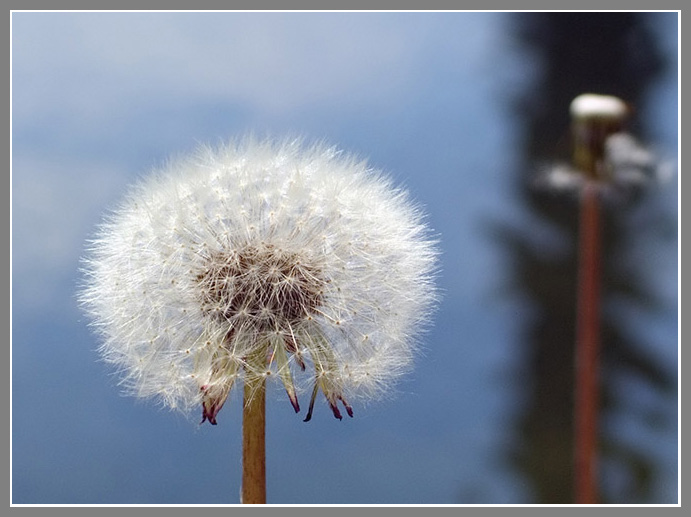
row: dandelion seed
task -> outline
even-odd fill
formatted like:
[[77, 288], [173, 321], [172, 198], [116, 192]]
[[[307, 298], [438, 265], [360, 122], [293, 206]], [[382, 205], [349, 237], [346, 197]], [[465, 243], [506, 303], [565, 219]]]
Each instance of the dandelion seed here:
[[313, 393], [306, 421], [312, 417], [315, 397], [321, 391], [335, 417], [341, 418], [340, 405], [352, 416], [350, 400], [378, 396], [410, 366], [418, 337], [435, 303], [434, 274], [437, 253], [419, 209], [381, 174], [355, 158], [325, 145], [304, 146], [300, 141], [273, 142], [250, 140], [217, 148], [204, 147], [194, 155], [169, 164], [132, 188], [123, 203], [110, 215], [91, 244], [85, 263], [86, 282], [79, 298], [102, 338], [102, 357], [119, 368], [124, 386], [136, 396], [157, 398], [168, 406], [187, 410], [201, 407], [203, 420], [214, 424], [236, 381], [259, 378], [280, 380], [295, 411], [299, 411], [298, 395], [307, 389]]

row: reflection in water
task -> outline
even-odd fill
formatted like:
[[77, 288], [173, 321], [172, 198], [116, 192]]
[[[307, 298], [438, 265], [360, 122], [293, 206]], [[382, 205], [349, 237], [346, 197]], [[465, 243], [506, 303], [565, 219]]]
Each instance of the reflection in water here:
[[[570, 152], [568, 107], [572, 99], [585, 91], [618, 96], [635, 107], [640, 106], [646, 91], [665, 66], [649, 26], [653, 13], [531, 13], [516, 15], [517, 38], [537, 61], [538, 79], [517, 102], [524, 129], [524, 166], [519, 177], [521, 201], [534, 219], [554, 229], [555, 242], [538, 242], [530, 230], [502, 224], [493, 227], [495, 234], [512, 258], [515, 293], [535, 308], [533, 319], [526, 323], [520, 344], [523, 349], [520, 387], [527, 386], [522, 410], [515, 422], [514, 438], [509, 453], [512, 465], [530, 486], [532, 503], [573, 503], [573, 383], [576, 304], [578, 207], [574, 197], [534, 188], [534, 175], [541, 164], [568, 161]], [[648, 312], [660, 309], [650, 289], [650, 277], [631, 260], [632, 243], [639, 243], [645, 230], [630, 223], [635, 210], [656, 210], [649, 191], [643, 189], [608, 201], [603, 211], [603, 295], [600, 437], [600, 501], [614, 503], [657, 502], [650, 499], [659, 462], [655, 449], [632, 444], [606, 425], [625, 411], [637, 411], [642, 425], [656, 418], [655, 411], [638, 407], [630, 394], [617, 389], [623, 379], [645, 389], [663, 393], [672, 401], [676, 384], [674, 372], [665, 370], [653, 344], [639, 338], [625, 320], [615, 315], [616, 304], [630, 304]], [[644, 137], [644, 128], [635, 126], [642, 121], [634, 114], [632, 132]]]

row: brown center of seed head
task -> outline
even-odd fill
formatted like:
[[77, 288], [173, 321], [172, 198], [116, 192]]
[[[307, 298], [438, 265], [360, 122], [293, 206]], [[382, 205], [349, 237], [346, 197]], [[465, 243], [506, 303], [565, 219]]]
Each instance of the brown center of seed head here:
[[299, 253], [282, 250], [270, 245], [260, 247], [250, 246], [237, 250], [218, 251], [208, 257], [207, 267], [197, 277], [202, 293], [202, 307], [205, 312], [218, 320], [227, 322], [234, 329], [244, 327], [248, 330], [263, 332], [287, 330], [314, 312], [322, 303], [324, 283], [320, 270], [303, 262]]

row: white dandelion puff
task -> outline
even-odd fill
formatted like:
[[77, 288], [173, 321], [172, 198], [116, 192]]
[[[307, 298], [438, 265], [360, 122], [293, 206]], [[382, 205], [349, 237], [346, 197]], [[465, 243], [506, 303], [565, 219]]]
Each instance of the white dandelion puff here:
[[84, 259], [85, 283], [79, 297], [102, 339], [101, 356], [117, 367], [129, 392], [141, 397], [156, 397], [172, 408], [188, 409], [201, 406], [204, 420], [216, 425], [216, 417], [237, 380], [260, 377], [280, 379], [295, 410], [299, 412], [298, 393], [311, 388], [312, 398], [306, 420], [310, 419], [316, 395], [322, 392], [337, 419], [342, 417], [339, 405], [352, 417], [350, 399], [380, 395], [411, 363], [420, 332], [424, 328], [437, 299], [433, 280], [437, 251], [419, 210], [405, 193], [362, 161], [326, 145], [305, 146], [299, 141], [270, 142], [250, 140], [217, 148], [203, 147], [195, 155], [172, 162], [133, 187], [121, 205], [106, 219]]

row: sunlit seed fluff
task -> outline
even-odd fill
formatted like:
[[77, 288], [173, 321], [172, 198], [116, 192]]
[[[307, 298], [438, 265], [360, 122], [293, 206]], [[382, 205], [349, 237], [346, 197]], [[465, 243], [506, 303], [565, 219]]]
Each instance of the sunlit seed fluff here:
[[298, 141], [273, 142], [250, 140], [217, 148], [203, 148], [194, 155], [169, 164], [132, 188], [123, 203], [110, 215], [91, 244], [84, 262], [86, 278], [80, 298], [102, 338], [102, 357], [117, 366], [127, 389], [140, 397], [157, 397], [172, 408], [202, 407], [203, 419], [213, 423], [236, 381], [248, 375], [280, 379], [295, 410], [299, 412], [298, 395], [305, 387], [313, 394], [307, 419], [311, 418], [315, 394], [322, 392], [336, 417], [341, 418], [339, 403], [352, 417], [350, 398], [378, 396], [411, 364], [417, 339], [436, 301], [432, 275], [436, 266], [436, 250], [419, 211], [405, 193], [364, 163], [335, 149], [321, 145], [306, 146]]

